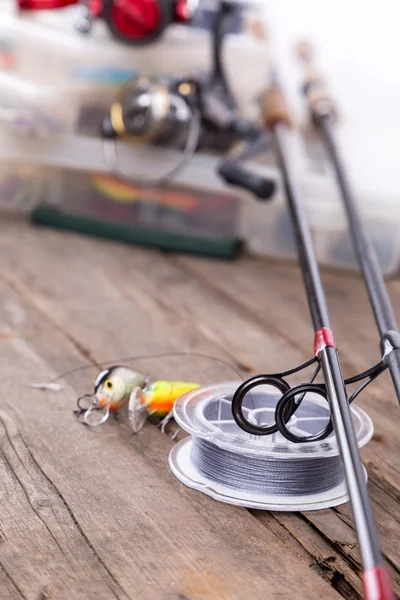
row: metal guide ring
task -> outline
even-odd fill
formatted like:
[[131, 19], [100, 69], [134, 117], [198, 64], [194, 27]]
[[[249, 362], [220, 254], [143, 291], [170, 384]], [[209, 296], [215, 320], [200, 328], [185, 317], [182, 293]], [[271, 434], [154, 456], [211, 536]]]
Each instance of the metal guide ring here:
[[[248, 433], [255, 435], [268, 435], [278, 432], [278, 427], [275, 421], [272, 425], [262, 426], [251, 423], [245, 417], [242, 409], [244, 400], [247, 395], [252, 389], [261, 385], [269, 385], [279, 390], [284, 395], [291, 390], [289, 385], [283, 378], [270, 376], [260, 375], [244, 382], [243, 384], [239, 386], [234, 395], [232, 401], [232, 414], [238, 426]], [[285, 414], [282, 416], [288, 421], [291, 417], [296, 409], [294, 400], [291, 400], [291, 405], [285, 405]]]
[[304, 443], [321, 441], [330, 435], [333, 431], [333, 425], [331, 417], [322, 431], [312, 435], [300, 436], [292, 432], [287, 425], [288, 421], [286, 417], [288, 410], [292, 410], [294, 401], [296, 408], [291, 414], [291, 417], [300, 405], [300, 401], [296, 403], [295, 398], [298, 394], [302, 394], [302, 400], [307, 392], [311, 392], [320, 396], [329, 403], [326, 390], [313, 384], [303, 384], [292, 388], [282, 396], [277, 405], [275, 411], [275, 418], [279, 432], [288, 440], [295, 443]]

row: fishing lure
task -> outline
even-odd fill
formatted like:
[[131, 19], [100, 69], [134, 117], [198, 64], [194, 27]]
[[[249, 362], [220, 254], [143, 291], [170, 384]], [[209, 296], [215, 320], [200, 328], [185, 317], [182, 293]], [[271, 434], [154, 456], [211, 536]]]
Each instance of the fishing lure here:
[[[129, 420], [134, 433], [139, 432], [150, 415], [168, 421], [175, 401], [184, 393], [201, 386], [199, 384], [179, 381], [157, 381], [150, 383], [148, 375], [144, 375], [128, 367], [116, 365], [106, 369], [99, 373], [94, 383], [93, 394], [84, 394], [78, 398], [76, 414], [86, 424], [93, 427], [105, 423], [111, 414], [117, 415], [119, 410], [129, 402]], [[93, 415], [101, 412], [101, 417], [93, 420]], [[86, 399], [90, 399], [89, 404]]]
[[133, 390], [130, 396], [129, 405], [129, 419], [132, 430], [135, 433], [141, 430], [147, 418], [151, 415], [162, 419], [160, 424], [163, 432], [166, 425], [172, 417], [172, 413], [175, 402], [181, 396], [187, 392], [200, 387], [200, 384], [178, 381], [169, 381], [159, 380], [148, 385], [143, 388], [138, 387]]
[[[179, 381], [157, 381], [150, 384], [150, 377], [120, 364], [130, 361], [191, 357], [215, 362], [230, 369], [239, 379], [243, 381], [242, 373], [237, 369], [248, 372], [253, 370], [251, 366], [241, 363], [236, 366], [220, 358], [197, 352], [182, 352], [173, 352], [128, 356], [116, 359], [121, 363], [115, 366], [107, 367], [99, 373], [95, 380], [92, 393], [80, 396], [77, 401], [77, 408], [74, 412], [80, 421], [92, 427], [100, 425], [108, 420], [110, 414], [117, 418], [119, 409], [129, 402], [129, 420], [134, 433], [140, 431], [149, 415], [163, 419], [160, 423], [163, 432], [167, 424], [172, 417], [172, 411], [175, 401], [183, 394], [200, 386], [199, 384]], [[94, 365], [86, 364], [71, 369], [58, 375], [51, 380], [31, 383], [30, 387], [45, 390], [61, 391], [62, 384], [57, 382], [75, 373], [90, 369]], [[93, 418], [100, 414], [100, 418]], [[100, 364], [106, 365], [109, 361]]]

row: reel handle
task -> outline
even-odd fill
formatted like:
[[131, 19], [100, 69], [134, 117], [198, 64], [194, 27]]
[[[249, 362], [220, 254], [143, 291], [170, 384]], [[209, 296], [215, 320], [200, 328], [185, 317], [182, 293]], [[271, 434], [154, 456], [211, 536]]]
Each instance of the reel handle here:
[[248, 191], [260, 200], [265, 201], [271, 200], [275, 191], [276, 185], [274, 180], [252, 172], [244, 167], [234, 160], [224, 160], [218, 168], [218, 173], [225, 182], [230, 185], [240, 187]]
[[227, 184], [243, 188], [251, 193], [258, 199], [263, 201], [270, 200], [274, 194], [276, 186], [275, 180], [252, 171], [243, 166], [243, 162], [255, 157], [267, 151], [270, 146], [270, 137], [259, 129], [257, 126], [245, 120], [236, 119], [232, 125], [238, 136], [248, 140], [242, 149], [223, 161], [218, 168], [217, 172], [220, 176]]

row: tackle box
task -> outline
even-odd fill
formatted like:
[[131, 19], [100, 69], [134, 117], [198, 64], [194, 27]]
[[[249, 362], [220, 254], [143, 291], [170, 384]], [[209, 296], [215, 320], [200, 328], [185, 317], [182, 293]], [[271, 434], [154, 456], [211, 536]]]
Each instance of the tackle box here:
[[[165, 189], [141, 187], [112, 172], [105, 162], [102, 142], [99, 137], [101, 123], [120, 86], [139, 72], [162, 73], [203, 72], [211, 67], [210, 12], [199, 12], [196, 27], [170, 26], [160, 41], [144, 47], [128, 47], [115, 41], [101, 21], [97, 20], [89, 37], [75, 32], [76, 7], [50, 11], [28, 12], [18, 19], [10, 1], [0, 6], [0, 129], [3, 143], [0, 148], [0, 160], [21, 169], [33, 161], [37, 170], [26, 185], [31, 186], [32, 218], [35, 222], [133, 242], [155, 245], [165, 248], [230, 257], [234, 256], [238, 245], [239, 195], [224, 187], [214, 174], [219, 157], [196, 156], [184, 174]], [[224, 43], [224, 58], [230, 85], [243, 112], [251, 118], [250, 102], [261, 89], [265, 77], [268, 44], [265, 35], [260, 35], [260, 17], [263, 13], [262, 5], [255, 3], [254, 9], [249, 9], [246, 22], [234, 24]], [[177, 160], [176, 153], [147, 148], [122, 143], [117, 146], [122, 160], [134, 174], [158, 176], [157, 170]], [[0, 189], [0, 208], [7, 202]], [[254, 26], [250, 32], [243, 29], [246, 23]]]
[[[55, 136], [41, 139], [18, 136], [8, 129], [0, 126], [0, 135], [3, 143], [0, 147], [0, 208], [33, 213], [34, 221], [105, 236], [105, 222], [95, 218], [100, 206], [105, 219], [114, 222], [114, 227], [108, 227], [108, 236], [143, 243], [148, 232], [147, 242], [172, 249], [185, 249], [181, 237], [193, 238], [192, 251], [234, 257], [238, 244], [243, 243], [252, 254], [293, 260], [297, 258], [291, 223], [278, 172], [272, 157], [268, 155], [257, 164], [247, 165], [277, 182], [277, 189], [273, 198], [267, 203], [257, 202], [247, 194], [223, 184], [216, 173], [219, 157], [198, 155], [174, 181], [167, 193], [163, 190], [151, 191], [144, 189], [140, 199], [141, 187], [115, 176], [105, 162], [102, 144], [96, 138], [81, 136]], [[318, 258], [323, 265], [353, 270], [358, 269], [347, 228], [346, 219], [333, 176], [321, 151], [308, 153], [307, 148], [298, 143], [297, 170], [307, 207]], [[396, 171], [395, 160], [375, 162], [368, 168], [367, 156], [357, 153], [357, 160], [349, 160], [349, 174], [354, 186], [367, 227], [386, 275], [398, 275], [400, 264], [400, 220], [398, 216], [397, 197], [393, 195], [393, 175]], [[137, 148], [121, 142], [118, 148], [119, 159], [123, 166], [144, 177], [152, 177], [165, 170], [178, 158], [175, 152], [148, 148]], [[134, 229], [130, 234], [125, 232], [126, 211], [130, 213], [129, 219]], [[351, 141], [340, 138], [352, 157]], [[123, 230], [119, 231], [116, 221], [122, 213]], [[189, 206], [197, 208], [190, 214]], [[159, 235], [165, 230], [166, 236]]]
[[[63, 9], [43, 11], [27, 11], [17, 16], [13, 0], [1, 0], [0, 5], [0, 108], [35, 109], [39, 115], [53, 117], [59, 128], [69, 134], [81, 133], [99, 136], [101, 116], [114, 100], [119, 87], [140, 72], [175, 74], [201, 72], [211, 67], [210, 31], [207, 26], [207, 19], [200, 19], [197, 27], [179, 25], [169, 26], [160, 41], [145, 46], [131, 47], [114, 40], [101, 19], [95, 21], [91, 33], [86, 37], [75, 30], [78, 6], [71, 6]], [[224, 61], [230, 85], [240, 107], [245, 111], [255, 96], [260, 92], [267, 73], [266, 65], [268, 44], [266, 37], [258, 31], [263, 25], [264, 12], [262, 5], [250, 3], [246, 20], [242, 24], [242, 30], [236, 26], [224, 41]], [[0, 115], [1, 121], [7, 117], [4, 110]], [[253, 23], [258, 23], [258, 27], [248, 28]], [[253, 68], [247, 68], [250, 61]]]
[[109, 173], [94, 171], [81, 171], [70, 169], [53, 170], [47, 179], [41, 200], [32, 212], [31, 219], [37, 224], [72, 230], [91, 235], [170, 250], [227, 258], [234, 258], [239, 246], [238, 230], [239, 210], [239, 198], [209, 176], [210, 171], [215, 171], [215, 163], [204, 166], [195, 159], [188, 169], [186, 180], [181, 178], [166, 186], [142, 186]]
[[[114, 42], [99, 21], [88, 38], [73, 31], [74, 7], [65, 10], [31, 14], [30, 18], [16, 19], [13, 10], [3, 10], [14, 2], [1, 2], [0, 14], [0, 208], [33, 214], [36, 221], [98, 234], [150, 243], [158, 242], [172, 249], [184, 249], [184, 243], [192, 239], [192, 250], [233, 256], [240, 240], [255, 254], [294, 260], [296, 255], [291, 226], [276, 167], [267, 155], [267, 166], [256, 167], [278, 181], [278, 190], [272, 202], [259, 204], [246, 194], [222, 185], [215, 172], [219, 157], [198, 155], [173, 184], [167, 194], [160, 190], [158, 202], [155, 195], [116, 176], [105, 163], [101, 141], [96, 136], [103, 109], [110, 104], [118, 87], [138, 70], [180, 72], [188, 67], [205, 69], [210, 63], [208, 32], [205, 28], [191, 29], [179, 26], [168, 29], [165, 37], [155, 46], [131, 49]], [[397, 139], [395, 129], [384, 137], [382, 120], [360, 133], [362, 114], [354, 104], [347, 103], [343, 92], [344, 105], [353, 109], [338, 132], [364, 216], [384, 271], [388, 275], [398, 274], [400, 264], [397, 159]], [[356, 265], [340, 200], [326, 161], [318, 148], [304, 144], [299, 149], [299, 177], [305, 193], [318, 258], [324, 265], [354, 269]], [[266, 40], [244, 35], [228, 35], [224, 56], [230, 81], [242, 108], [251, 116], [254, 98], [267, 79], [269, 45]], [[119, 150], [121, 162], [137, 173], [154, 176], [176, 157], [173, 152], [121, 144]], [[276, 3], [268, 7], [276, 39], [281, 36], [279, 57], [289, 57], [288, 49], [294, 42], [293, 30], [283, 36], [285, 4]], [[280, 64], [289, 90], [289, 102], [298, 104], [299, 69]], [[5, 115], [10, 107], [19, 110], [34, 109], [26, 124], [20, 117], [8, 120]], [[190, 215], [183, 208], [185, 202], [195, 208]], [[36, 128], [35, 136], [25, 132], [28, 127]], [[350, 72], [346, 72], [346, 84], [350, 85]], [[95, 218], [100, 209], [105, 219]], [[98, 186], [104, 176], [108, 184]], [[341, 81], [336, 71], [336, 84]]]
[[[375, 248], [381, 266], [386, 276], [398, 275], [400, 267], [400, 216], [398, 205], [395, 148], [390, 160], [379, 160], [375, 153], [370, 151], [371, 139], [354, 138], [338, 127], [337, 138], [346, 162], [349, 177], [361, 210], [368, 234]], [[352, 245], [342, 200], [339, 194], [334, 175], [321, 145], [310, 136], [297, 139], [298, 146], [292, 158], [306, 205], [311, 229], [318, 259], [322, 265], [351, 270], [359, 269]], [[241, 203], [240, 234], [250, 252], [258, 255], [293, 260], [298, 259], [291, 222], [279, 174], [270, 156], [265, 156], [266, 162], [271, 164], [263, 171], [277, 182], [277, 192], [269, 203], [260, 203], [248, 198]], [[390, 150], [388, 140], [386, 150]]]
[[[18, 170], [24, 170], [27, 163], [32, 160], [35, 166], [27, 173], [31, 176], [26, 179], [27, 195], [32, 201], [26, 209], [35, 223], [57, 227], [129, 242], [155, 246], [171, 250], [184, 251], [229, 258], [234, 257], [240, 244], [239, 231], [240, 202], [243, 194], [224, 185], [215, 172], [220, 158], [207, 155], [197, 155], [168, 187], [142, 186], [129, 179], [116, 176], [105, 161], [102, 142], [91, 136], [54, 136], [43, 138], [19, 136], [0, 125], [0, 136], [5, 144], [0, 145], [0, 165], [7, 159], [10, 176]], [[121, 141], [118, 145], [119, 160], [125, 168], [129, 166], [133, 174], [148, 179], [168, 170], [177, 160], [179, 152], [135, 146]], [[0, 209], [5, 205], [0, 184]], [[21, 209], [14, 203], [14, 210]]]

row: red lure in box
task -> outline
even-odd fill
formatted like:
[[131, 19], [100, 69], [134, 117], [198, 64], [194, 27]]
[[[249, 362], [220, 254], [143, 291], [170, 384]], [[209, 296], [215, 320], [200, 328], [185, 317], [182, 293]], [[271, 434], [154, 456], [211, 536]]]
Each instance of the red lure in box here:
[[186, 22], [191, 19], [197, 3], [190, 0], [16, 0], [20, 10], [37, 10], [60, 9], [74, 4], [81, 5], [82, 13], [78, 20], [77, 29], [83, 33], [89, 33], [92, 22], [95, 18], [101, 18], [105, 20], [113, 36], [125, 43], [139, 45], [150, 43], [160, 37], [168, 25], [174, 22]]

